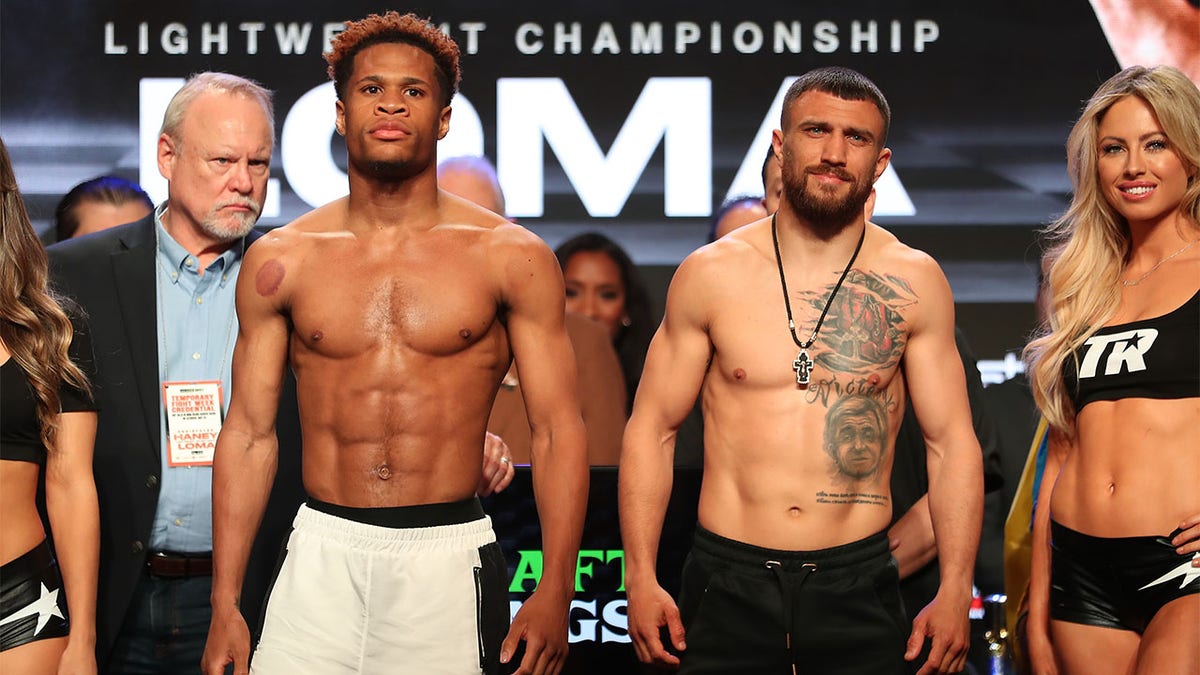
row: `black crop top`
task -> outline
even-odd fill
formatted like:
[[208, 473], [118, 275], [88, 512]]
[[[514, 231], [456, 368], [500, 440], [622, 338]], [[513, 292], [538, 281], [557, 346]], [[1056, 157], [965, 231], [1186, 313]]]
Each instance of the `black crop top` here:
[[[37, 400], [26, 373], [12, 356], [0, 366], [0, 459], [31, 462], [44, 466], [46, 459], [46, 450], [41, 439], [41, 426], [37, 414]], [[72, 359], [90, 379], [93, 375], [91, 343], [85, 332], [77, 325], [69, 352]], [[98, 408], [87, 394], [64, 383], [60, 390], [61, 412], [93, 411]]]
[[1072, 397], [1077, 412], [1092, 401], [1132, 398], [1173, 399], [1200, 397], [1200, 290], [1175, 311], [1161, 316], [1102, 328], [1092, 335], [1064, 365], [1065, 382], [1073, 388]]

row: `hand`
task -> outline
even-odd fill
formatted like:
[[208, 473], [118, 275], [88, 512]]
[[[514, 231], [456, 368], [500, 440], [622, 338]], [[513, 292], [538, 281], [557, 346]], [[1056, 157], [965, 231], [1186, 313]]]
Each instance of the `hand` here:
[[1027, 624], [1026, 647], [1029, 659], [1031, 672], [1035, 675], [1057, 675], [1058, 671], [1053, 649], [1049, 636], [1045, 630], [1037, 630], [1031, 625]]
[[235, 606], [219, 611], [214, 609], [209, 631], [201, 663], [202, 672], [206, 675], [223, 675], [226, 665], [232, 663], [234, 675], [248, 675], [248, 664], [250, 644], [250, 636], [248, 627], [240, 611]]
[[556, 675], [564, 665], [568, 649], [568, 618], [571, 596], [560, 599], [553, 598], [548, 590], [544, 592], [539, 588], [524, 603], [513, 620], [508, 633], [501, 646], [501, 663], [508, 664], [521, 641], [525, 641], [525, 652], [520, 665], [513, 675]]
[[477, 487], [477, 495], [483, 497], [503, 491], [511, 482], [515, 473], [512, 462], [511, 452], [502, 438], [486, 431], [483, 456], [483, 464], [480, 481]]
[[90, 645], [84, 644], [80, 641], [68, 638], [68, 644], [60, 659], [57, 670], [57, 675], [95, 675], [97, 671], [94, 642]]
[[[1174, 536], [1171, 541], [1176, 547], [1176, 553], [1183, 555], [1200, 553], [1200, 514], [1196, 514], [1179, 524], [1179, 533]], [[1200, 555], [1195, 555], [1192, 561], [1192, 567], [1200, 567]]]
[[888, 531], [889, 547], [898, 564], [900, 578], [904, 579], [919, 571], [937, 557], [936, 541], [929, 509], [928, 495], [924, 495], [907, 510]]
[[969, 642], [969, 616], [970, 594], [959, 598], [946, 595], [940, 590], [933, 601], [920, 612], [913, 622], [913, 629], [907, 644], [905, 659], [911, 661], [918, 657], [926, 636], [932, 640], [929, 658], [916, 675], [924, 675], [961, 672], [965, 666]]
[[655, 582], [643, 592], [628, 592], [628, 619], [629, 631], [637, 656], [641, 662], [661, 667], [678, 668], [681, 659], [665, 650], [660, 637], [660, 628], [667, 626], [671, 642], [678, 651], [686, 650], [685, 633], [677, 605], [668, 593]]

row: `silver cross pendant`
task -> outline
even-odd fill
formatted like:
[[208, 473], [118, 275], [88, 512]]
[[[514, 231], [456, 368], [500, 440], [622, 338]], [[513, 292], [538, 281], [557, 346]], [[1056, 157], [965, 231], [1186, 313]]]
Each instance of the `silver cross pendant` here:
[[810, 375], [813, 364], [807, 353], [806, 349], [802, 349], [796, 358], [793, 362], [792, 367], [796, 372], [796, 380], [798, 385], [805, 386], [809, 384], [810, 380]]

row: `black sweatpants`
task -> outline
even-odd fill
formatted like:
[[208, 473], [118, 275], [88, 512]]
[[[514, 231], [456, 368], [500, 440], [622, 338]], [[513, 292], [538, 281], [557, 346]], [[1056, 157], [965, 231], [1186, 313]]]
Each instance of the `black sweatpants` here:
[[779, 551], [753, 546], [721, 537], [697, 526], [693, 547], [683, 567], [680, 606], [688, 647], [682, 655], [681, 674], [780, 675], [793, 672], [826, 675], [870, 673], [876, 675], [908, 672], [903, 657], [908, 627], [898, 589], [898, 569], [883, 532], [856, 542], [818, 551]]

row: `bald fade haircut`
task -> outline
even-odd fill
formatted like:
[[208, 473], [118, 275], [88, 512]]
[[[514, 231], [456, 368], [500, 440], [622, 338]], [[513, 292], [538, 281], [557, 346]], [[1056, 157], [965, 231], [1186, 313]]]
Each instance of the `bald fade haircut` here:
[[883, 123], [883, 133], [877, 144], [881, 147], [885, 145], [889, 131], [891, 116], [890, 106], [878, 86], [863, 74], [848, 68], [835, 66], [814, 69], [799, 77], [789, 88], [783, 100], [781, 126], [785, 129], [791, 107], [800, 96], [809, 91], [817, 91], [850, 101], [868, 101], [874, 104], [881, 115]]
[[327, 73], [334, 82], [339, 101], [345, 99], [345, 89], [353, 71], [355, 58], [360, 51], [374, 45], [398, 43], [411, 45], [429, 54], [434, 60], [436, 76], [441, 93], [443, 106], [448, 105], [458, 89], [461, 77], [459, 62], [460, 52], [457, 44], [434, 24], [411, 13], [401, 16], [397, 11], [389, 11], [382, 15], [372, 14], [361, 20], [346, 22], [346, 29], [333, 39], [331, 51], [324, 55], [328, 65]]

